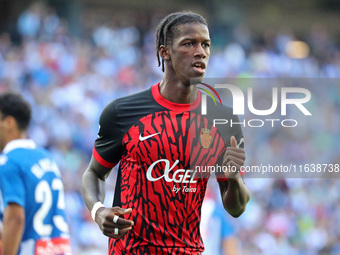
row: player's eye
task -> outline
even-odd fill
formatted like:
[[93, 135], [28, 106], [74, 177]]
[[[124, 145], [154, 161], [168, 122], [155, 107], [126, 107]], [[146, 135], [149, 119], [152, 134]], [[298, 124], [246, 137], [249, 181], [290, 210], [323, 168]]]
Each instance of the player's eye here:
[[194, 45], [193, 44], [192, 42], [189, 42], [185, 43], [185, 47], [186, 46], [190, 47]]
[[209, 48], [210, 46], [210, 44], [208, 43], [203, 43], [202, 46], [206, 48]]

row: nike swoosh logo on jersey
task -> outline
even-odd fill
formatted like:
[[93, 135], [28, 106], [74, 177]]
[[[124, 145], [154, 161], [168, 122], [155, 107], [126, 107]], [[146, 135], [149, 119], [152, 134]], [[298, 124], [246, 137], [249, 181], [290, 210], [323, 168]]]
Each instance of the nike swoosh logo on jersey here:
[[148, 139], [161, 133], [159, 132], [148, 136], [144, 136], [143, 138], [142, 134], [140, 134], [139, 139], [141, 141], [147, 140]]

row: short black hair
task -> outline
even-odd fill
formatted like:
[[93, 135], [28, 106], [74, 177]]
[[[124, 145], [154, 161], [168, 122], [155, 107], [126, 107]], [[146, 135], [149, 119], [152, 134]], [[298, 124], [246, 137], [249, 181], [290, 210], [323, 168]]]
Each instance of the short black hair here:
[[165, 17], [159, 24], [157, 28], [156, 39], [156, 54], [158, 62], [158, 66], [162, 65], [162, 70], [164, 73], [164, 60], [160, 61], [159, 49], [161, 45], [166, 45], [171, 44], [174, 34], [176, 28], [180, 25], [192, 23], [197, 23], [202, 24], [208, 26], [206, 20], [200, 15], [196, 13], [187, 11], [172, 13]]
[[12, 116], [16, 121], [19, 129], [20, 130], [24, 131], [28, 129], [29, 124], [31, 117], [31, 107], [29, 103], [19, 94], [14, 92], [5, 92], [0, 94], [0, 110], [3, 119], [8, 116]]

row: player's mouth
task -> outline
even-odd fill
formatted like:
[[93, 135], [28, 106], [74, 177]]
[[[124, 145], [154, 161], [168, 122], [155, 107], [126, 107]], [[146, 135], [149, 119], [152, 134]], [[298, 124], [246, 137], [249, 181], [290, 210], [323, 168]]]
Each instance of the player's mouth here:
[[192, 65], [195, 72], [200, 74], [204, 74], [206, 70], [206, 66], [204, 62], [199, 61], [195, 61]]

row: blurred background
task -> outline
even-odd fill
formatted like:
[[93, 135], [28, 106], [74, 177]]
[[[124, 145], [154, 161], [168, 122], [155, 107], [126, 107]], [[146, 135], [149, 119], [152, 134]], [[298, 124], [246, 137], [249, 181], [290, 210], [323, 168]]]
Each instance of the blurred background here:
[[[32, 103], [34, 114], [29, 136], [39, 144], [52, 152], [60, 167], [64, 183], [68, 218], [74, 255], [107, 254], [107, 241], [91, 218], [81, 196], [81, 177], [89, 162], [94, 141], [97, 135], [98, 122], [101, 111], [111, 100], [147, 88], [161, 80], [163, 74], [157, 64], [155, 52], [155, 29], [161, 18], [171, 12], [182, 10], [196, 11], [207, 18], [212, 40], [212, 52], [206, 77], [235, 78], [340, 78], [340, 2], [335, 0], [279, 0], [243, 1], [203, 0], [172, 1], [140, 0], [49, 0], [43, 1], [21, 0], [0, 0], [0, 91], [9, 90], [19, 91]], [[247, 210], [239, 219], [233, 219], [222, 209], [215, 180], [211, 180], [202, 218], [202, 233], [207, 250], [205, 254], [284, 255], [317, 255], [340, 254], [340, 181], [336, 179], [280, 179], [245, 179], [252, 194]], [[340, 85], [324, 86], [312, 86], [312, 95], [317, 95], [327, 101], [318, 111], [324, 113], [322, 125], [305, 125], [300, 133], [261, 132], [261, 136], [246, 136], [247, 165], [254, 164], [283, 156], [291, 161], [303, 159], [308, 160], [311, 147], [334, 152], [322, 154], [323, 163], [340, 163]], [[107, 183], [106, 205], [110, 206], [112, 202], [116, 171], [112, 171]], [[317, 100], [312, 102], [314, 107], [319, 107]], [[262, 85], [263, 94], [268, 89]], [[319, 157], [316, 151], [314, 159]]]

